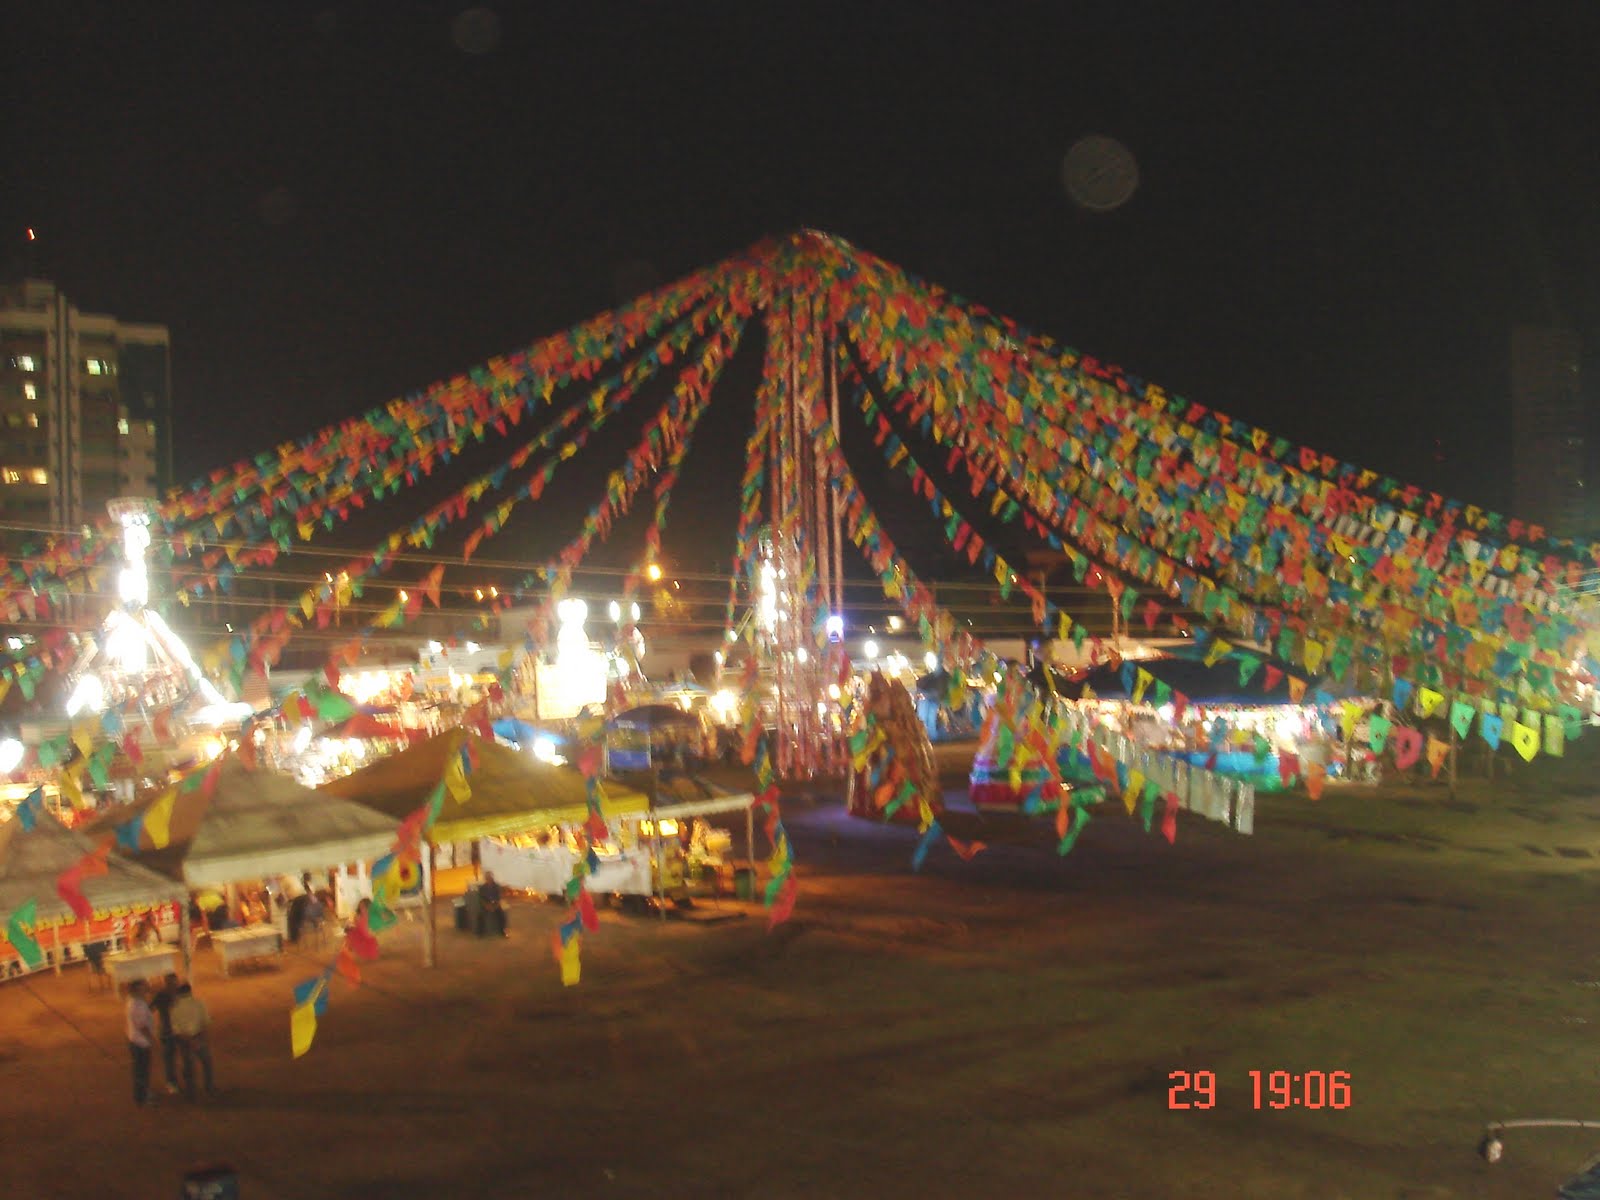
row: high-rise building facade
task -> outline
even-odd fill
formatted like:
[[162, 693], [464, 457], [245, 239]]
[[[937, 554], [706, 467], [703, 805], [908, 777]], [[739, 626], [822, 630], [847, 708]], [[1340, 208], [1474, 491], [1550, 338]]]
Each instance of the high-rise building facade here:
[[82, 312], [49, 281], [27, 280], [0, 289], [0, 527], [0, 540], [15, 542], [21, 529], [50, 529], [82, 524], [104, 517], [106, 501], [117, 496], [157, 496], [172, 484], [170, 339], [166, 326], [129, 323], [108, 315]]
[[1514, 329], [1511, 344], [1511, 378], [1513, 407], [1513, 515], [1563, 536], [1587, 536], [1596, 522], [1585, 487], [1588, 458], [1586, 446], [1587, 420], [1580, 392], [1580, 343], [1576, 334], [1565, 329], [1525, 326]]

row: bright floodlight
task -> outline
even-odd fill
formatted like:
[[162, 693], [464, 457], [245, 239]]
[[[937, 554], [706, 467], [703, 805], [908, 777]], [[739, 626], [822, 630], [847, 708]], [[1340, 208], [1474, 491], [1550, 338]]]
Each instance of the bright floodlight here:
[[612, 600], [608, 606], [608, 615], [612, 621], [617, 622], [621, 620], [621, 606], [618, 601]]
[[828, 616], [826, 620], [826, 634], [830, 642], [838, 642], [843, 639], [844, 629], [844, 619], [842, 615], [834, 614]]
[[22, 742], [14, 738], [8, 737], [0, 740], [0, 775], [9, 774], [19, 766], [25, 754], [25, 748]]
[[83, 711], [96, 712], [104, 711], [105, 703], [104, 685], [97, 675], [88, 674], [80, 678], [66, 704], [67, 716], [72, 717]]
[[866, 658], [870, 660], [877, 659], [879, 652], [879, 647], [877, 642], [873, 640], [867, 640], [863, 645], [863, 651]]
[[304, 754], [312, 739], [312, 727], [308, 724], [303, 724], [296, 732], [292, 744], [294, 754]]
[[937, 668], [939, 664], [938, 656], [934, 651], [930, 650], [924, 654], [924, 661], [926, 669], [931, 672]]
[[653, 562], [647, 565], [646, 572], [647, 578], [652, 582], [658, 582], [662, 577], [662, 568], [657, 564]]

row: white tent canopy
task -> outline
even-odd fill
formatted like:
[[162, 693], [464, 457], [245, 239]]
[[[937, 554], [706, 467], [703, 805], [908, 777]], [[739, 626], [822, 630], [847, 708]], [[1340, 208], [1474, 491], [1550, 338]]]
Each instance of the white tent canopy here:
[[[303, 787], [290, 777], [268, 769], [250, 769], [232, 757], [224, 761], [208, 801], [200, 788], [178, 795], [170, 818], [171, 845], [163, 849], [144, 849], [135, 856], [141, 861], [180, 876], [191, 887], [220, 886], [278, 875], [293, 875], [379, 858], [392, 848], [398, 825], [397, 820], [355, 803]], [[105, 819], [105, 824], [123, 823], [155, 803], [152, 796]]]
[[[56, 879], [95, 849], [96, 842], [64, 826], [55, 816], [45, 811], [31, 830], [24, 830], [16, 818], [0, 826], [0, 928], [13, 912], [32, 898], [36, 903], [35, 921], [42, 922], [77, 918], [56, 891]], [[112, 855], [107, 860], [107, 873], [82, 880], [81, 891], [96, 912], [118, 907], [150, 907], [170, 901], [184, 901], [188, 893], [184, 885], [143, 866]]]

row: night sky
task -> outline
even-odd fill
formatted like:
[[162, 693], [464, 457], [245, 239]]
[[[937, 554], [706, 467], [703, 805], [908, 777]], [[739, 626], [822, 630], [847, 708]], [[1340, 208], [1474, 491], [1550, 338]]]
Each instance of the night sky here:
[[[1515, 322], [1567, 323], [1585, 340], [1587, 393], [1593, 393], [1600, 332], [1600, 5], [889, 3], [494, 4], [489, 20], [459, 4], [52, 3], [6, 6], [4, 268], [55, 278], [81, 307], [172, 327], [179, 467], [184, 478], [458, 372], [755, 241], [803, 225], [834, 232], [1079, 349], [1299, 441], [1474, 502], [1509, 505], [1508, 337]], [[1067, 148], [1090, 133], [1120, 139], [1139, 159], [1139, 188], [1118, 211], [1094, 214], [1073, 204], [1060, 179]], [[707, 436], [712, 457], [733, 454], [741, 421], [729, 414]]]

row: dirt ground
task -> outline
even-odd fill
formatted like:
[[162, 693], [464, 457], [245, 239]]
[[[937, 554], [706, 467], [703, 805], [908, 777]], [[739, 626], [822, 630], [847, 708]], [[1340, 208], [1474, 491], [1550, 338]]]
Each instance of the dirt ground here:
[[[1513, 1116], [1600, 1117], [1600, 969], [1588, 915], [1600, 853], [1600, 799], [1579, 763], [1560, 775], [1464, 787], [1453, 801], [1442, 789], [1262, 798], [1252, 839], [1185, 817], [1175, 846], [1106, 809], [1064, 860], [1047, 840], [997, 845], [966, 864], [940, 846], [919, 876], [908, 865], [916, 833], [849, 820], [834, 797], [794, 796], [786, 802], [803, 888], [793, 922], [769, 934], [759, 911], [702, 905], [724, 922], [691, 924], [603, 912], [603, 929], [585, 942], [583, 984], [563, 991], [547, 947], [560, 910], [532, 901], [514, 907], [512, 940], [473, 940], [442, 927], [440, 969], [421, 970], [418, 925], [393, 930], [361, 989], [338, 982], [312, 1052], [289, 1058], [289, 988], [326, 960], [305, 956], [224, 981], [208, 955], [197, 962], [196, 986], [213, 1010], [221, 1099], [133, 1108], [118, 1004], [75, 972], [0, 987], [0, 1193], [7, 1197], [176, 1197], [184, 1170], [214, 1160], [236, 1166], [246, 1200], [405, 1197], [1119, 1197], [1421, 1198], [1549, 1196], [1600, 1143], [1600, 1131], [1511, 1133], [1504, 1163], [1490, 1167], [1474, 1153], [1484, 1122]], [[1249, 1071], [1349, 1072], [1353, 1101], [1347, 1111], [1254, 1109]], [[1212, 1110], [1169, 1109], [1170, 1071], [1214, 1071], [1219, 1090]]]

